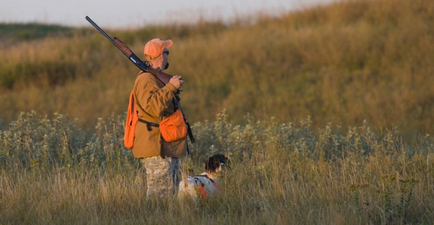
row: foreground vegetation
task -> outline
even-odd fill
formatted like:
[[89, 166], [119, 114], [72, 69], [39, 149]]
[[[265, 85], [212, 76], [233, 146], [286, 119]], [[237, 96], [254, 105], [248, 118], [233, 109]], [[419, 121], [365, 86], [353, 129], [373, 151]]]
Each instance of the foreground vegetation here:
[[145, 173], [129, 151], [122, 146], [122, 118], [112, 117], [106, 120], [99, 120], [94, 133], [84, 131], [72, 120], [61, 114], [54, 115], [54, 119], [48, 119], [33, 112], [21, 115], [0, 133], [0, 224], [62, 224], [66, 223], [83, 224], [185, 224], [308, 224], [432, 224], [434, 220], [434, 172], [434, 143], [430, 137], [422, 137], [410, 145], [404, 143], [397, 130], [390, 130], [380, 134], [372, 132], [367, 124], [343, 129], [329, 125], [319, 130], [312, 129], [310, 118], [296, 123], [276, 123], [272, 117], [266, 121], [254, 121], [247, 115], [243, 121], [245, 125], [236, 125], [225, 112], [218, 114], [215, 122], [194, 123], [194, 131], [198, 142], [191, 146], [192, 154], [183, 163], [185, 169], [193, 174], [201, 173], [206, 158], [216, 153], [224, 153], [231, 158], [231, 170], [227, 171], [219, 186], [221, 190], [217, 197], [197, 204], [191, 204], [174, 201], [164, 204], [152, 204], [145, 201]]
[[[346, 127], [361, 123], [366, 119], [374, 128], [398, 126], [403, 133], [434, 133], [434, 75], [434, 34], [432, 26], [434, 22], [434, 1], [380, 0], [376, 1], [362, 0], [336, 3], [288, 13], [278, 18], [257, 17], [255, 23], [242, 19], [226, 24], [222, 22], [200, 22], [190, 25], [151, 26], [128, 30], [106, 30], [113, 36], [117, 36], [131, 47], [140, 56], [145, 42], [153, 37], [172, 38], [175, 44], [171, 51], [171, 66], [167, 72], [183, 75], [186, 81], [182, 95], [184, 106], [190, 121], [212, 120], [215, 114], [225, 108], [235, 121], [243, 121], [243, 115], [248, 112], [257, 119], [264, 119], [266, 115], [274, 115], [277, 121], [298, 120], [310, 114], [315, 126], [324, 127], [329, 121]], [[88, 127], [93, 127], [99, 117], [108, 118], [111, 114], [118, 115], [125, 111], [129, 94], [137, 71], [112, 44], [90, 26], [85, 28], [67, 28], [37, 25], [22, 26], [10, 24], [0, 26], [2, 32], [0, 48], [0, 116], [7, 125], [19, 112], [34, 110], [50, 116], [55, 112], [69, 115]]]

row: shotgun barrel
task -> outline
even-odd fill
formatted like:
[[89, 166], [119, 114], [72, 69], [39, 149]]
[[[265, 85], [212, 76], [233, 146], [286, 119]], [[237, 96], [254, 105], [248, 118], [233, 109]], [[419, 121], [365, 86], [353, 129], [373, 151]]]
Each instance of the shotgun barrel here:
[[137, 57], [131, 49], [125, 44], [115, 37], [115, 39], [111, 38], [108, 34], [93, 21], [90, 17], [86, 16], [86, 20], [91, 24], [101, 33], [109, 40], [132, 62], [140, 69], [144, 71], [148, 71], [149, 63], [145, 63]]
[[135, 65], [140, 69], [143, 71], [149, 72], [155, 75], [157, 79], [158, 79], [165, 84], [169, 83], [169, 82], [172, 77], [173, 76], [165, 73], [164, 73], [157, 69], [152, 68], [149, 63], [148, 61], [143, 61], [124, 43], [119, 39], [115, 37], [113, 38], [110, 36], [91, 19], [90, 17], [86, 16], [86, 20], [91, 24], [101, 33], [109, 40]]

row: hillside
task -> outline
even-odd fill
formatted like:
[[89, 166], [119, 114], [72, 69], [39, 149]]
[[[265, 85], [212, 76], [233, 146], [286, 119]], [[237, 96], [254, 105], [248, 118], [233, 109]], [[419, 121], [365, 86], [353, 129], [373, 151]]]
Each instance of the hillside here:
[[[401, 0], [364, 1], [360, 0], [333, 4], [288, 13], [278, 18], [260, 17], [254, 25], [241, 19], [230, 24], [199, 22], [194, 25], [171, 25], [160, 27], [145, 27], [132, 30], [108, 30], [109, 34], [119, 38], [129, 45], [140, 57], [146, 40], [156, 37], [172, 39], [175, 44], [170, 53], [170, 69], [166, 72], [183, 75], [185, 83], [181, 98], [186, 112], [191, 122], [214, 120], [216, 114], [224, 109], [236, 121], [240, 121], [248, 114], [259, 119], [274, 116], [278, 122], [298, 121], [310, 115], [314, 125], [320, 127], [330, 122], [343, 126], [360, 126], [365, 119], [376, 128], [397, 127], [404, 132], [432, 133], [434, 129], [434, 64], [434, 2], [426, 0], [409, 1]], [[30, 25], [2, 24], [0, 28], [2, 35], [0, 62], [0, 118], [6, 123], [15, 117], [18, 112], [34, 110], [41, 114], [61, 113], [79, 119], [79, 123], [91, 127], [96, 124], [97, 118], [124, 113], [128, 99], [137, 71], [112, 44], [91, 27], [79, 29], [47, 25]]]

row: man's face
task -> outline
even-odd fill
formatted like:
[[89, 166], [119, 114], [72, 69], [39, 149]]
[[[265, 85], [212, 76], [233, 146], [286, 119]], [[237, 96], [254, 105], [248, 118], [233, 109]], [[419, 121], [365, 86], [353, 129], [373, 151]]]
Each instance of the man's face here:
[[169, 64], [168, 60], [169, 50], [165, 49], [164, 50], [162, 55], [163, 57], [162, 69], [164, 70], [168, 68]]

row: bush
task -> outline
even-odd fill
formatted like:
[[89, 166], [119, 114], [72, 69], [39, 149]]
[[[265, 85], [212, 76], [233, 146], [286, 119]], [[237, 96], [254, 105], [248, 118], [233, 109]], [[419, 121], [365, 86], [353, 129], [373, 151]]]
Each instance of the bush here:
[[[366, 123], [359, 127], [349, 127], [346, 131], [330, 124], [323, 129], [313, 130], [310, 118], [296, 123], [277, 123], [272, 117], [265, 121], [253, 121], [248, 114], [245, 118], [244, 125], [235, 124], [223, 110], [213, 122], [194, 123], [193, 128], [197, 143], [190, 145], [191, 155], [183, 161], [183, 167], [194, 174], [202, 173], [205, 159], [216, 153], [223, 153], [230, 157], [231, 167], [220, 180], [218, 196], [196, 205], [172, 202], [156, 205], [145, 202], [145, 175], [137, 160], [133, 159], [131, 152], [123, 147], [123, 123], [125, 115], [114, 116], [99, 120], [93, 129], [84, 130], [79, 127], [76, 120], [71, 120], [65, 115], [55, 114], [51, 120], [34, 112], [24, 113], [0, 131], [0, 223], [57, 223], [66, 222], [99, 224], [104, 223], [139, 223], [163, 220], [171, 225], [184, 221], [227, 223], [248, 222], [254, 224], [286, 224], [288, 220], [300, 223], [328, 223], [339, 224], [370, 223], [379, 224], [432, 223], [434, 219], [431, 212], [434, 206], [431, 200], [434, 196], [431, 186], [434, 176], [431, 172], [434, 168], [433, 142], [429, 136], [420, 137], [420, 141], [409, 144], [404, 143], [396, 128], [380, 134], [373, 133]], [[49, 203], [41, 199], [50, 199]]]

